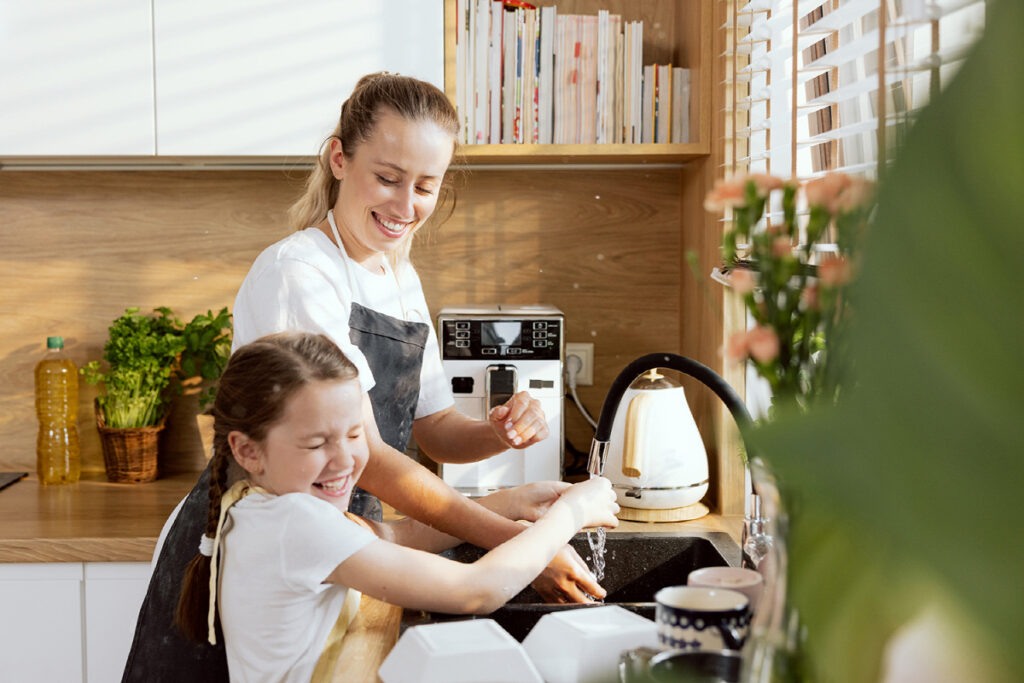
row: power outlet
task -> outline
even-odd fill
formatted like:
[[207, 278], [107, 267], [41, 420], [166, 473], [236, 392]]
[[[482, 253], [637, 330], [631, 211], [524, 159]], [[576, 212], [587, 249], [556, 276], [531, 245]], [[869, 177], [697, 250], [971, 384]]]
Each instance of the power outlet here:
[[594, 350], [594, 343], [566, 343], [565, 348], [565, 353], [566, 361], [568, 362], [569, 357], [575, 355], [582, 361], [582, 367], [578, 373], [576, 382], [577, 386], [593, 386]]

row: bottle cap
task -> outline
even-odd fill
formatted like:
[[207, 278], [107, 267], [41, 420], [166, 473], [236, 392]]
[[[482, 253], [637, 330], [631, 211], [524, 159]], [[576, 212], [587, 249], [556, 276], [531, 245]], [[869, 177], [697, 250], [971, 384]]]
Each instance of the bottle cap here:
[[59, 349], [64, 347], [64, 341], [62, 336], [48, 336], [47, 339], [47, 349]]

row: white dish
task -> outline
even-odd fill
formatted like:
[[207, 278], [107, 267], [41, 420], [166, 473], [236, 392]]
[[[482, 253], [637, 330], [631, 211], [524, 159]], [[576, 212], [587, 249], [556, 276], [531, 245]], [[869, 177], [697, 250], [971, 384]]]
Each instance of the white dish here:
[[477, 619], [416, 626], [406, 630], [379, 668], [378, 675], [384, 683], [543, 683], [542, 678], [527, 656], [523, 646], [491, 619]]
[[617, 606], [602, 606], [571, 609], [545, 614], [532, 629], [522, 644], [526, 652], [547, 683], [588, 683], [602, 681], [617, 680], [619, 658], [623, 652], [639, 647], [658, 647], [657, 627], [655, 622]]

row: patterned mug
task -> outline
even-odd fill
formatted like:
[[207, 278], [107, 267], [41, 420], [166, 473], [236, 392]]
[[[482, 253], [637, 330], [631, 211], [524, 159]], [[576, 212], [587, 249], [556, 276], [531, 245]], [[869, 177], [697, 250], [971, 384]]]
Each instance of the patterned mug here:
[[751, 617], [748, 598], [740, 592], [724, 589], [693, 586], [671, 586], [659, 590], [655, 596], [656, 606], [656, 618], [659, 642], [666, 648], [688, 651], [719, 650], [741, 650], [748, 633]]

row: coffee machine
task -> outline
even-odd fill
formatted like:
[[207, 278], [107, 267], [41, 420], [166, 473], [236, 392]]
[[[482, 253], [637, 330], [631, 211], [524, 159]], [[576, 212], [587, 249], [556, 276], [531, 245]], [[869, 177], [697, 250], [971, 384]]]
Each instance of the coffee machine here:
[[485, 420], [491, 408], [505, 402], [517, 391], [526, 390], [540, 402], [548, 421], [549, 437], [525, 449], [513, 449], [476, 463], [440, 465], [440, 475], [445, 482], [467, 495], [478, 496], [501, 489], [541, 480], [558, 480], [562, 479], [564, 438], [563, 407], [564, 315], [558, 308], [541, 305], [524, 306], [491, 305], [483, 306], [445, 307], [439, 314], [437, 327], [444, 370], [451, 383], [456, 409], [471, 417]]

